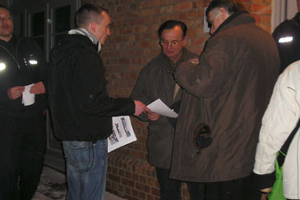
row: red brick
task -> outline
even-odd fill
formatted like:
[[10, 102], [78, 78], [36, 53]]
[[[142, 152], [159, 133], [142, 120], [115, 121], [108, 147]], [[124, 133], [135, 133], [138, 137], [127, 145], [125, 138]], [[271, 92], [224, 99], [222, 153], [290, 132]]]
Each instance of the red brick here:
[[193, 9], [193, 4], [194, 3], [185, 1], [176, 5], [174, 5], [174, 12], [184, 12], [189, 11], [192, 7]]
[[252, 4], [252, 12], [257, 13], [271, 14], [272, 11], [271, 6], [272, 5], [264, 4]]

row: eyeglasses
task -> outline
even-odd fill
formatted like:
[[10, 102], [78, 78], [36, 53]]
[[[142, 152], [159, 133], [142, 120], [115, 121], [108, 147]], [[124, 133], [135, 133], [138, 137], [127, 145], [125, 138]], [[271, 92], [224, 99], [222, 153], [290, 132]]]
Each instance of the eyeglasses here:
[[160, 40], [160, 44], [164, 47], [166, 47], [170, 45], [172, 47], [177, 47], [180, 42], [181, 44], [182, 40], [181, 41], [175, 40], [169, 41], [165, 40], [161, 39], [163, 40]]

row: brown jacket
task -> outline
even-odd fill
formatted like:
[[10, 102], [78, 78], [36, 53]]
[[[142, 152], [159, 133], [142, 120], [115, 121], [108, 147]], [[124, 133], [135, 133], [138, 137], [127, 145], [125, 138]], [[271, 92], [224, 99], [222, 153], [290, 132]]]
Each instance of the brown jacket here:
[[[194, 65], [187, 62], [180, 65], [177, 69], [175, 76], [180, 85], [186, 90], [183, 94], [176, 131], [171, 172], [171, 178], [188, 181], [203, 182], [215, 182], [232, 180], [242, 178], [251, 174], [254, 162], [254, 158], [262, 116], [268, 104], [274, 84], [277, 78], [279, 69], [279, 59], [276, 45], [271, 35], [255, 25], [255, 21], [248, 13], [238, 13], [229, 17], [210, 38], [207, 42], [204, 51], [200, 56], [198, 65]], [[210, 126], [213, 140], [210, 146], [203, 149], [197, 154], [197, 149], [193, 142], [193, 132], [198, 123], [204, 123]]]

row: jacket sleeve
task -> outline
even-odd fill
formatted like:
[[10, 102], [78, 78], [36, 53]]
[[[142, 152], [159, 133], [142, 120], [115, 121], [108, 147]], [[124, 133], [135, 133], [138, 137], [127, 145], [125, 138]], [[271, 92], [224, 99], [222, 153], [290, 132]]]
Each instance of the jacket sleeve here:
[[179, 65], [175, 73], [175, 77], [178, 82], [184, 89], [198, 97], [210, 97], [221, 91], [224, 86], [229, 75], [229, 67], [228, 56], [229, 54], [226, 49], [228, 45], [224, 39], [214, 42], [217, 40], [212, 40], [207, 42], [205, 49], [199, 58], [199, 64], [195, 65], [187, 61]]
[[[146, 85], [147, 75], [143, 69], [140, 73], [140, 74], [134, 88], [133, 89], [131, 94], [131, 98], [142, 102], [146, 105], [150, 104], [151, 102], [149, 98], [147, 96], [146, 91], [147, 87]], [[137, 117], [142, 121], [149, 121], [149, 120], [146, 113], [145, 115], [144, 113]]]
[[79, 69], [78, 74], [79, 82], [79, 86], [78, 91], [72, 91], [78, 94], [80, 101], [81, 110], [89, 114], [94, 114], [107, 117], [111, 116], [126, 115], [133, 115], [135, 111], [135, 104], [131, 98], [113, 98], [109, 97], [107, 93], [106, 86], [105, 74], [102, 62], [98, 55], [94, 53], [89, 53], [80, 56], [83, 57], [78, 61], [77, 66]]
[[276, 155], [296, 125], [300, 116], [300, 85], [299, 78], [300, 74], [299, 70], [300, 66], [299, 62], [288, 67], [278, 79], [275, 85], [271, 99], [262, 120], [262, 124], [259, 137], [259, 142], [257, 146], [257, 149], [255, 158], [254, 173], [258, 175], [264, 175], [272, 173], [275, 169], [275, 165]]

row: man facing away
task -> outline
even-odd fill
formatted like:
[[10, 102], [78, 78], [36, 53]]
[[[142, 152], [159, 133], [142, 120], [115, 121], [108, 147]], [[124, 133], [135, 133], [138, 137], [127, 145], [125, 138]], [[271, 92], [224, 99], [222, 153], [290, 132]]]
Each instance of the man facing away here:
[[283, 22], [274, 30], [273, 35], [274, 38], [278, 47], [280, 58], [280, 73], [283, 72], [286, 67], [292, 63], [300, 59], [300, 55], [299, 51], [300, 47], [300, 0], [297, 0], [298, 10], [298, 11], [294, 17], [295, 18], [289, 19], [291, 20], [286, 20]]
[[[240, 1], [232, 0], [212, 0], [207, 8], [206, 15], [211, 26], [210, 32], [211, 36], [207, 41], [198, 63], [186, 62], [178, 66], [175, 73], [175, 78], [183, 88], [183, 92], [175, 136], [173, 155], [170, 178], [193, 182], [191, 190], [203, 191], [203, 195], [198, 197], [197, 200], [230, 200], [236, 200], [251, 199], [251, 195], [261, 195], [250, 192], [250, 175], [252, 171], [261, 118], [270, 98], [273, 86], [277, 78], [279, 67], [279, 59], [276, 44], [270, 34], [255, 25], [255, 20], [245, 10]], [[210, 138], [212, 140], [211, 144], [204, 141]]]
[[[38, 185], [43, 165], [46, 137], [45, 120], [44, 111], [46, 107], [45, 90], [44, 82], [45, 78], [46, 63], [43, 54], [38, 45], [33, 39], [25, 38], [19, 38], [13, 34], [13, 20], [10, 11], [5, 7], [0, 4], [0, 123], [0, 158], [1, 162], [0, 167], [0, 200], [12, 200], [19, 199], [26, 200], [31, 199]], [[33, 101], [27, 102], [26, 93]]]
[[50, 107], [54, 130], [55, 135], [62, 141], [67, 164], [67, 180], [68, 188], [67, 199], [72, 200], [104, 200], [106, 178], [107, 162], [107, 138], [112, 132], [112, 116], [121, 115], [139, 115], [143, 112], [148, 110], [145, 105], [138, 101], [135, 101], [129, 98], [110, 98], [107, 93], [104, 67], [99, 53], [101, 48], [110, 34], [110, 30], [109, 26], [111, 21], [107, 11], [98, 5], [89, 4], [85, 4], [76, 12], [76, 24], [78, 28], [70, 30], [68, 35], [57, 43], [54, 47], [51, 54], [51, 63], [49, 95]]
[[[141, 72], [131, 95], [132, 98], [139, 100], [146, 104], [149, 104], [159, 98], [167, 105], [172, 108], [179, 107], [182, 91], [174, 79], [174, 72], [179, 64], [190, 59], [197, 58], [197, 56], [185, 48], [187, 41], [187, 27], [183, 22], [175, 20], [170, 20], [163, 23], [158, 30], [159, 43], [161, 47], [162, 52], [145, 66]], [[150, 164], [155, 166], [158, 181], [160, 188], [160, 195], [162, 200], [181, 200], [181, 182], [169, 178], [172, 156], [173, 145], [175, 129], [174, 130], [175, 120], [167, 117], [152, 113], [153, 114], [144, 114], [139, 116], [140, 120], [149, 122], [148, 131], [149, 131], [147, 144]]]

